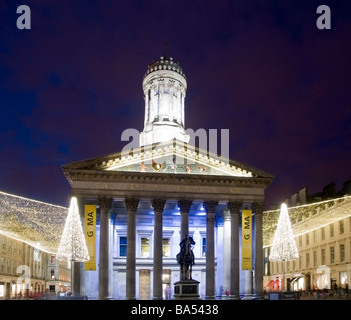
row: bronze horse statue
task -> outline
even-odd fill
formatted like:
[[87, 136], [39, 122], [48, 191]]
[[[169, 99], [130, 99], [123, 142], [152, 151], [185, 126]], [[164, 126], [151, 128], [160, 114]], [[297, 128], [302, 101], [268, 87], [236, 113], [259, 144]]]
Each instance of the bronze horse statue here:
[[176, 256], [177, 261], [181, 268], [181, 280], [192, 280], [192, 267], [195, 263], [195, 261], [194, 254], [192, 250], [192, 246], [195, 245], [195, 241], [194, 241], [192, 236], [186, 236], [180, 243], [181, 250]]

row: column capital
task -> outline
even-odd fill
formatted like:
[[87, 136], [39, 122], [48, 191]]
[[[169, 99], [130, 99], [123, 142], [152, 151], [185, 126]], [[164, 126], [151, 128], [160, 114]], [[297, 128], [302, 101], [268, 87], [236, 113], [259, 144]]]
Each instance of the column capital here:
[[192, 200], [188, 200], [182, 199], [180, 200], [178, 200], [178, 205], [180, 209], [180, 211], [181, 213], [186, 212], [188, 213], [190, 210], [190, 208], [192, 204]]
[[155, 212], [163, 212], [166, 201], [165, 199], [152, 199], [151, 203], [153, 208]]
[[253, 203], [253, 210], [255, 214], [262, 214], [264, 210], [264, 202], [262, 201], [259, 202], [257, 201]]
[[109, 209], [111, 205], [112, 201], [112, 198], [111, 197], [99, 196], [98, 199], [98, 203], [101, 209]]
[[226, 221], [230, 220], [231, 218], [231, 211], [227, 209], [223, 209], [222, 212], [223, 220]]
[[207, 200], [203, 202], [203, 205], [207, 213], [215, 213], [218, 203], [218, 201], [211, 200]]
[[136, 211], [138, 207], [139, 203], [139, 199], [133, 198], [126, 198], [125, 200], [125, 204], [128, 211], [130, 210], [132, 211]]
[[241, 201], [229, 201], [227, 205], [228, 209], [230, 210], [231, 214], [239, 214], [242, 207], [243, 202]]

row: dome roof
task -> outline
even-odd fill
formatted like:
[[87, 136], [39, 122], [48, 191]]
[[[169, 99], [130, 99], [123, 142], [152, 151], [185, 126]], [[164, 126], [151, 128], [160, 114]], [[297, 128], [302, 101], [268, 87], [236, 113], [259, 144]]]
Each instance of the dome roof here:
[[180, 68], [179, 62], [175, 62], [172, 57], [169, 58], [165, 56], [161, 56], [159, 60], [155, 60], [151, 63], [153, 64], [148, 65], [147, 71], [144, 76], [145, 77], [149, 74], [156, 71], [163, 70], [167, 70], [176, 72], [186, 78], [181, 67]]

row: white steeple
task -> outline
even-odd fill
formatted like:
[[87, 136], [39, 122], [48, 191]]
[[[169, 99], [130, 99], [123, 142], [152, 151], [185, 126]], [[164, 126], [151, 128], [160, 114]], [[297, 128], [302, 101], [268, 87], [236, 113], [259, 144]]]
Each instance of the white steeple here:
[[160, 60], [154, 60], [152, 64], [148, 66], [147, 70], [143, 80], [143, 88], [145, 104], [145, 112], [144, 129], [140, 136], [140, 145], [142, 146], [160, 142], [170, 141], [176, 139], [188, 143], [190, 137], [185, 134], [184, 125], [184, 104], [186, 93], [187, 84], [185, 76], [178, 62], [174, 62], [172, 58], [168, 58], [164, 55]]

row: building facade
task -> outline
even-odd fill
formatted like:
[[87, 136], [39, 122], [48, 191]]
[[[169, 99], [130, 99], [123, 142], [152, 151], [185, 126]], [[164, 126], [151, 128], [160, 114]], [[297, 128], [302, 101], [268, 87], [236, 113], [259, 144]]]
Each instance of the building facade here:
[[[334, 199], [289, 208], [289, 212], [292, 223], [293, 232], [299, 253], [299, 260], [285, 261], [285, 270], [283, 267], [283, 262], [269, 262], [270, 245], [267, 239], [264, 248], [265, 269], [264, 284], [267, 291], [278, 291], [282, 288], [283, 274], [283, 270], [285, 271], [285, 289], [293, 291], [303, 291], [310, 292], [315, 290], [345, 288], [351, 278], [351, 196], [346, 196]], [[264, 213], [266, 225], [270, 224], [270, 228], [274, 228], [275, 224], [272, 221], [272, 216], [277, 216], [279, 213], [275, 210]], [[267, 233], [272, 234], [271, 229], [267, 228]]]
[[59, 292], [66, 293], [71, 292], [71, 270], [69, 262], [56, 260], [55, 255], [45, 252], [26, 243], [9, 237], [0, 233], [0, 299], [26, 299], [30, 298], [34, 299], [41, 298], [45, 296], [56, 296]]
[[13, 299], [22, 297], [37, 296], [44, 294], [46, 287], [46, 268], [47, 254], [25, 243], [0, 234], [0, 299]]
[[[232, 300], [247, 297], [263, 298], [263, 286], [262, 214], [264, 207], [264, 191], [273, 180], [273, 176], [267, 172], [221, 156], [189, 143], [196, 140], [185, 128], [185, 97], [187, 85], [185, 76], [178, 63], [164, 56], [149, 65], [143, 80], [143, 88], [145, 103], [145, 113], [144, 130], [137, 139], [138, 143], [117, 153], [71, 163], [63, 166], [63, 171], [72, 189], [72, 196], [77, 197], [83, 220], [87, 218], [84, 214], [87, 204], [97, 207], [97, 220], [95, 236], [96, 248], [92, 255], [96, 258], [95, 267], [86, 270], [84, 263], [74, 263], [72, 288], [75, 295], [86, 295], [91, 298], [104, 299], [163, 299], [173, 294], [173, 283], [180, 280], [180, 269], [176, 259], [180, 241], [188, 235], [193, 235], [196, 244], [194, 248], [195, 262], [193, 269], [193, 278], [200, 282], [200, 298], [210, 299], [227, 294]], [[242, 271], [241, 230], [242, 211], [248, 209], [253, 227], [252, 232], [246, 236], [250, 238], [249, 267]], [[201, 147], [205, 145], [201, 135]]]
[[71, 292], [71, 262], [68, 260], [57, 260], [55, 254], [48, 254], [48, 260], [46, 266], [47, 270], [46, 277], [46, 295], [53, 296], [59, 294], [67, 294]]

